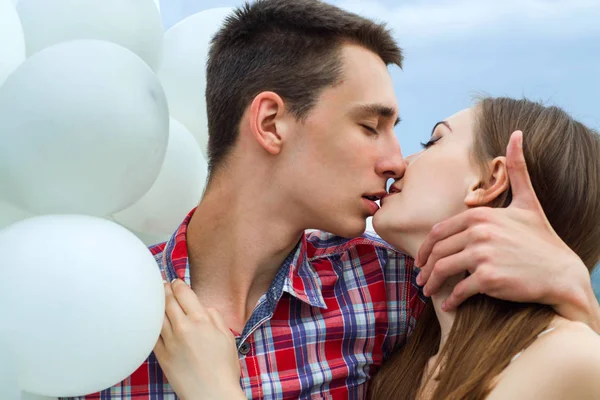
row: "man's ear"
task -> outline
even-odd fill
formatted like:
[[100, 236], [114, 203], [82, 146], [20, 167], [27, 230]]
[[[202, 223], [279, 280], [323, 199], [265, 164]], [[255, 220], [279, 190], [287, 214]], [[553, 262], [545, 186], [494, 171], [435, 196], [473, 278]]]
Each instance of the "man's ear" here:
[[254, 138], [269, 153], [275, 155], [279, 154], [282, 148], [286, 135], [286, 130], [287, 126], [284, 119], [285, 109], [285, 105], [283, 100], [277, 93], [266, 91], [258, 94], [253, 100], [250, 106], [250, 129]]
[[510, 188], [510, 184], [506, 164], [506, 157], [503, 156], [497, 157], [489, 163], [489, 168], [485, 173], [483, 180], [479, 180], [470, 187], [466, 197], [465, 198], [465, 205], [471, 207], [484, 206], [490, 203]]

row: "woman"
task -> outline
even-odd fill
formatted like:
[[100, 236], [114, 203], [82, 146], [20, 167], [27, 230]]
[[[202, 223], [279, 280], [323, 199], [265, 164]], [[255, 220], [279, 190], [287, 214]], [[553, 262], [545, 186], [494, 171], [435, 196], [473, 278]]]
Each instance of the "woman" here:
[[[559, 236], [578, 254], [591, 271], [600, 258], [600, 141], [598, 134], [572, 119], [563, 111], [555, 107], [545, 107], [529, 101], [504, 98], [487, 98], [435, 126], [430, 140], [421, 152], [408, 158], [405, 176], [393, 184], [373, 222], [375, 230], [387, 241], [415, 257], [426, 235], [435, 224], [468, 208], [481, 206], [504, 207], [510, 203], [511, 196], [504, 155], [511, 131], [525, 131], [523, 148], [533, 186], [550, 223]], [[452, 313], [442, 311], [441, 304], [462, 277], [458, 276], [445, 283], [445, 289], [433, 296], [407, 344], [386, 361], [372, 383], [370, 393], [372, 399], [600, 399], [600, 338], [587, 326], [561, 318], [549, 306], [505, 302], [482, 295], [472, 297]]]

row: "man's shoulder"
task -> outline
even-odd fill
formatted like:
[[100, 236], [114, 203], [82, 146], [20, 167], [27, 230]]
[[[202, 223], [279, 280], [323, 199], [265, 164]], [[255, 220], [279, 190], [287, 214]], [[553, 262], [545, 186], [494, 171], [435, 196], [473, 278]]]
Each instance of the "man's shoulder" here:
[[385, 241], [373, 232], [364, 232], [360, 237], [349, 238], [338, 236], [327, 232], [314, 230], [306, 233], [307, 243], [310, 248], [310, 252], [311, 258], [315, 258], [331, 256], [347, 253], [348, 251], [373, 252], [383, 252], [393, 256], [405, 256], [390, 244]]

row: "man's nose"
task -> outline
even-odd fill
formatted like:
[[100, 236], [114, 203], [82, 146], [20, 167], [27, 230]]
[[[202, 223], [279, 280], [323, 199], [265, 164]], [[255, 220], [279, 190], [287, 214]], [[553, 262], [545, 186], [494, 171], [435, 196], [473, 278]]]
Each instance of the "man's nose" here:
[[382, 160], [377, 164], [376, 169], [377, 174], [387, 179], [398, 179], [402, 178], [405, 172], [406, 168], [406, 163], [404, 159], [400, 150]]

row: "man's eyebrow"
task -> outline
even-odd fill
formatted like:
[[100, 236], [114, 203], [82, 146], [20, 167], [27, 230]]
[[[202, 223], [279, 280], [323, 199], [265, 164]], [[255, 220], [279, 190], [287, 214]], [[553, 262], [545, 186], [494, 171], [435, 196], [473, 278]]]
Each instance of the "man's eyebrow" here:
[[389, 119], [395, 118], [394, 126], [398, 125], [402, 120], [397, 116], [398, 112], [395, 108], [391, 107], [381, 104], [368, 104], [356, 107], [352, 112], [352, 114], [365, 115], [377, 115]]
[[452, 129], [447, 121], [443, 120], [444, 121], [440, 121], [435, 124], [432, 130], [431, 137], [435, 132], [436, 128], [441, 124], [445, 126], [449, 129], [450, 132], [452, 132]]

